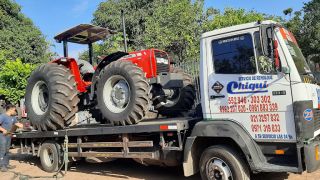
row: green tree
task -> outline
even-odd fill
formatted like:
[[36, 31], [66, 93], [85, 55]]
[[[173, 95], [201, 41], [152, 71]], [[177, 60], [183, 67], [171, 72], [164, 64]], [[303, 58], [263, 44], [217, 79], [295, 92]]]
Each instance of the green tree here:
[[253, 22], [255, 22], [259, 20], [267, 20], [269, 19], [277, 21], [281, 21], [280, 17], [277, 17], [268, 15], [254, 11], [246, 11], [243, 9], [226, 8], [221, 14], [221, 12], [215, 13], [209, 13], [209, 20], [205, 23], [204, 27], [204, 31], [208, 31], [212, 30], [226, 27], [241, 24]]
[[[141, 49], [146, 47], [142, 40], [146, 25], [145, 24], [147, 16], [152, 16], [154, 7], [153, 2], [156, 0], [108, 0], [105, 2], [100, 3], [98, 9], [95, 11], [93, 20], [92, 22], [97, 25], [110, 28], [110, 29], [115, 30], [122, 31], [121, 16], [121, 10], [124, 10], [126, 22], [126, 29], [128, 37], [128, 46], [134, 49]], [[117, 43], [122, 43], [121, 41]]]
[[286, 28], [287, 28], [294, 34], [296, 38], [299, 43], [300, 44], [302, 40], [301, 28], [303, 23], [302, 21], [303, 21], [301, 17], [302, 15], [301, 11], [296, 11], [295, 10], [294, 15], [290, 20], [285, 22], [284, 24]]
[[291, 8], [287, 8], [289, 9], [286, 9], [283, 11], [284, 15], [289, 15], [290, 17], [293, 11], [293, 9]]
[[195, 0], [193, 4], [190, 0], [173, 0], [165, 2], [154, 1], [153, 10], [153, 15], [146, 18], [145, 26], [145, 31], [143, 35], [143, 41], [146, 47], [150, 48], [152, 47], [165, 50], [176, 57], [175, 59], [179, 61], [194, 60], [198, 59], [199, 51], [199, 38], [202, 31], [201, 22], [203, 15], [203, 1], [196, 1]]
[[313, 0], [304, 4], [303, 10], [303, 14], [304, 14], [302, 23], [301, 24], [300, 39], [301, 37], [301, 48], [302, 46], [304, 52], [308, 55], [313, 54], [319, 54], [320, 52], [320, 4], [320, 0]]
[[11, 103], [16, 104], [20, 99], [24, 97], [26, 85], [27, 85], [27, 78], [28, 78], [35, 67], [36, 66], [28, 63], [23, 63], [20, 59], [12, 60], [6, 60], [0, 59], [0, 62], [4, 62], [4, 64], [0, 69], [0, 94], [5, 96], [6, 100], [7, 100]]
[[44, 37], [38, 28], [34, 26], [34, 25], [30, 19], [24, 16], [21, 12], [21, 8], [18, 4], [11, 0], [0, 0], [0, 50], [4, 50], [11, 53], [7, 53], [6, 56], [9, 59], [14, 59], [21, 58], [22, 62], [35, 63], [48, 61], [51, 53], [48, 53], [48, 43], [46, 42]]
[[319, 42], [320, 36], [320, 0], [313, 0], [304, 4], [303, 8], [301, 10], [294, 12], [294, 16], [288, 21], [285, 24], [291, 32], [293, 32], [303, 52], [303, 53], [306, 57], [313, 54], [320, 54], [320, 40]]
[[[237, 9], [227, 8], [222, 12], [211, 7], [204, 9], [204, 0], [144, 0], [140, 1], [134, 0], [109, 0], [100, 4], [94, 15], [93, 23], [101, 26], [108, 27], [114, 30], [121, 30], [121, 10], [125, 10], [127, 31], [129, 49], [133, 50], [137, 50], [149, 48], [156, 48], [164, 50], [173, 55], [174, 59], [180, 61], [193, 61], [199, 59], [199, 40], [201, 33], [219, 28], [260, 20], [271, 19], [281, 21], [280, 18], [271, 16], [253, 11], [246, 11], [243, 9]], [[100, 45], [95, 46], [95, 52], [106, 55], [117, 49], [122, 50], [123, 39], [120, 32], [117, 38], [106, 41]]]

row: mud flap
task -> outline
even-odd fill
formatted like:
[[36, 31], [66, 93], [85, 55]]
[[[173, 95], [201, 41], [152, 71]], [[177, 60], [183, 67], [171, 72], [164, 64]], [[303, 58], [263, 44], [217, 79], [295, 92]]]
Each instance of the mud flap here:
[[307, 172], [310, 173], [315, 171], [319, 169], [320, 165], [320, 141], [313, 141], [312, 143], [304, 145], [304, 149], [305, 163]]

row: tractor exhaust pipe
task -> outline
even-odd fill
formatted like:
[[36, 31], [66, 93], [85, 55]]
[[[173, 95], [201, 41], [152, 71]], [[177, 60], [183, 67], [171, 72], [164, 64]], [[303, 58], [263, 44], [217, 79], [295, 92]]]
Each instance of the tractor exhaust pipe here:
[[124, 12], [125, 11], [121, 10], [122, 25], [123, 30], [124, 44], [124, 48], [125, 52], [128, 52], [127, 43], [126, 32], [125, 21]]

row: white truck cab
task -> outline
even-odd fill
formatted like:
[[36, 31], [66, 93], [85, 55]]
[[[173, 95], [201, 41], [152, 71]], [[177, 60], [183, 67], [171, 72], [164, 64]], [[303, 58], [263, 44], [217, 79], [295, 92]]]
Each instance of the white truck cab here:
[[[303, 117], [307, 123], [312, 120], [317, 121], [318, 119], [313, 117], [318, 108], [318, 97], [317, 90], [320, 87], [314, 83], [314, 78], [306, 61], [292, 33], [277, 23], [272, 21], [264, 21], [260, 23], [250, 23], [221, 29], [209, 32], [203, 34], [201, 40], [201, 67], [201, 92], [203, 112], [204, 119], [211, 120], [224, 118], [228, 118], [238, 123], [245, 128], [256, 141], [268, 141], [297, 142], [297, 137], [294, 118], [294, 102], [305, 102], [309, 101], [313, 103], [306, 107]], [[316, 137], [320, 132], [320, 125], [308, 130], [314, 133], [307, 138]]]
[[[238, 153], [246, 161], [253, 172], [301, 172], [305, 170], [311, 172], [319, 168], [320, 164], [319, 147], [320, 121], [319, 115], [320, 95], [320, 90], [302, 53], [293, 34], [279, 24], [273, 21], [263, 21], [233, 26], [204, 33], [200, 40], [200, 80], [201, 102], [203, 117], [203, 121], [196, 124], [186, 144], [190, 146], [190, 150], [185, 152], [185, 158], [184, 169], [187, 175], [193, 174], [198, 169], [190, 168], [190, 162], [197, 164], [197, 158], [209, 157], [208, 153], [214, 154], [220, 147], [203, 145], [209, 142], [216, 144], [227, 143], [225, 150], [229, 148], [238, 149]], [[197, 156], [193, 146], [201, 147], [205, 146], [209, 152], [205, 155]], [[224, 167], [213, 161], [205, 159], [199, 161], [205, 165], [205, 161], [223, 171]], [[206, 176], [201, 167], [202, 177]], [[210, 171], [206, 175], [210, 177]]]

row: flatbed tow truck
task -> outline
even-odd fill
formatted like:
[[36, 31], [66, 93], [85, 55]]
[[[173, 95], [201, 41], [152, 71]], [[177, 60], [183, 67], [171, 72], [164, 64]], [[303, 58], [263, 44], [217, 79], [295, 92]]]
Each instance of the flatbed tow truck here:
[[132, 158], [142, 163], [152, 165], [177, 166], [182, 165], [186, 177], [200, 172], [202, 179], [250, 179], [250, 173], [269, 172], [287, 172], [302, 173], [303, 171], [312, 172], [318, 169], [320, 165], [319, 137], [320, 131], [320, 91], [293, 35], [281, 25], [272, 21], [263, 21], [233, 26], [204, 33], [200, 40], [200, 68], [201, 116], [197, 117], [166, 118], [162, 119], [144, 120], [134, 125], [121, 126], [99, 125], [82, 125], [54, 131], [40, 131], [16, 133], [14, 137], [20, 144], [21, 152], [40, 157], [41, 163], [44, 170], [50, 172], [57, 171], [62, 164], [72, 157]]

